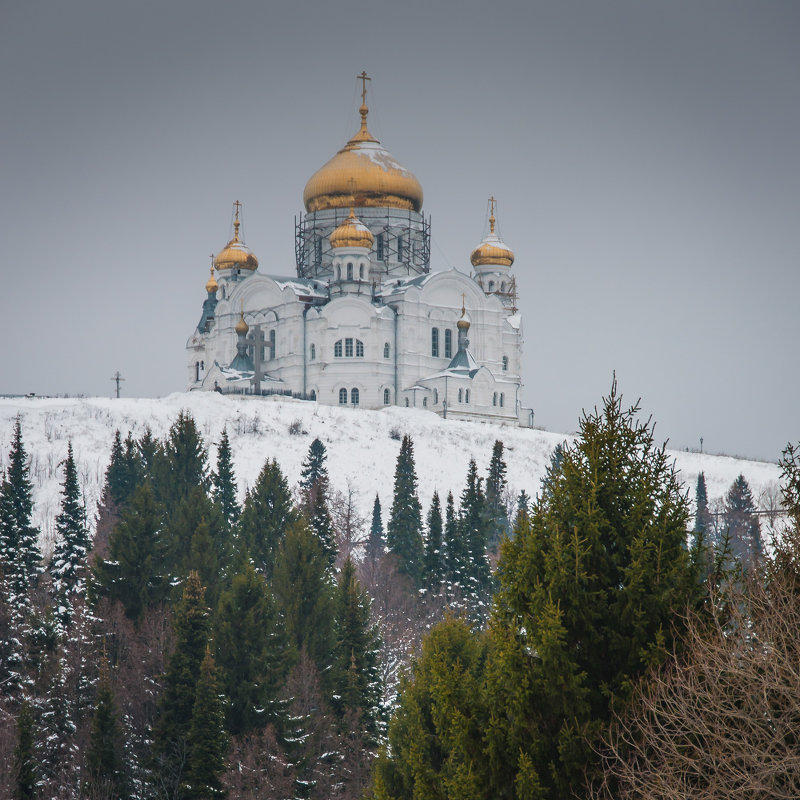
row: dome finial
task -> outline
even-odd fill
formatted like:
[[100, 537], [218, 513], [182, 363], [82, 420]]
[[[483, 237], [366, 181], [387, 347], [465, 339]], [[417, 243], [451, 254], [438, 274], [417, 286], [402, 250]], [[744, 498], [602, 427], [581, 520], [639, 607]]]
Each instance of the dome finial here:
[[458, 330], [468, 330], [470, 326], [470, 321], [466, 318], [465, 299], [465, 293], [462, 293], [462, 301], [461, 318], [456, 322]]
[[235, 231], [234, 239], [239, 242], [239, 226], [240, 228], [239, 212], [241, 207], [241, 203], [238, 200], [234, 202], [235, 215], [234, 220], [234, 233]]
[[362, 80], [362, 103], [359, 110], [361, 117], [361, 128], [360, 133], [364, 134], [368, 133], [366, 120], [368, 112], [368, 107], [366, 103], [366, 96], [367, 92], [366, 87], [366, 81], [371, 80], [371, 78], [367, 75], [366, 71], [362, 71], [361, 75], [357, 75], [357, 79]]
[[490, 215], [489, 219], [490, 225], [490, 233], [493, 234], [495, 233], [495, 224], [496, 220], [494, 215], [495, 205], [495, 199], [492, 195], [490, 198]]
[[249, 327], [244, 319], [243, 308], [243, 299], [240, 304], [240, 317], [238, 321], [235, 326], [235, 330], [238, 336], [244, 337], [249, 331]]
[[205, 286], [206, 290], [209, 294], [217, 292], [218, 285], [215, 279], [214, 272], [214, 255], [212, 252], [211, 256], [210, 277]]

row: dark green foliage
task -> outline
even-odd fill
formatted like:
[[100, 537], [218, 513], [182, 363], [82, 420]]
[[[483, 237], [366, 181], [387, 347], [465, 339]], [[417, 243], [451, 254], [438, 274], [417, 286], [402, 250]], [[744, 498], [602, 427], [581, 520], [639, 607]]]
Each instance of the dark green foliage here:
[[459, 587], [468, 564], [468, 549], [466, 540], [462, 536], [458, 518], [456, 514], [453, 494], [449, 491], [446, 505], [444, 533], [445, 543], [445, 576], [451, 587]]
[[216, 471], [212, 475], [212, 493], [215, 501], [228, 527], [232, 528], [239, 518], [240, 510], [237, 500], [236, 482], [233, 467], [232, 453], [226, 427], [221, 434], [218, 446]]
[[711, 533], [711, 520], [709, 511], [706, 485], [704, 473], [700, 472], [698, 475], [695, 494], [696, 506], [694, 532]]
[[333, 661], [334, 637], [334, 586], [327, 557], [318, 538], [302, 519], [290, 525], [279, 548], [276, 559], [272, 587], [279, 605], [283, 612], [289, 640], [298, 652], [304, 649], [316, 664], [320, 673], [330, 681], [330, 667]]
[[323, 442], [319, 438], [315, 438], [311, 444], [306, 458], [301, 467], [301, 476], [300, 485], [303, 490], [308, 491], [321, 482], [327, 486], [328, 482], [328, 476], [327, 469], [325, 465], [327, 458], [326, 449]]
[[8, 458], [8, 468], [0, 486], [0, 558], [4, 565], [6, 578], [12, 597], [21, 598], [37, 580], [41, 570], [41, 555], [38, 545], [39, 530], [31, 524], [33, 505], [28, 459], [22, 438], [20, 417], [18, 416], [15, 424], [10, 452]]
[[466, 559], [462, 566], [461, 573], [458, 577], [462, 589], [471, 600], [474, 611], [485, 599], [490, 580], [490, 570], [486, 551], [489, 534], [494, 522], [490, 517], [485, 495], [482, 488], [482, 479], [478, 476], [476, 462], [472, 458], [469, 464], [466, 484], [461, 496], [460, 509], [458, 524], [460, 540], [466, 545]]
[[119, 510], [125, 505], [145, 475], [143, 464], [138, 447], [129, 432], [123, 443], [121, 438], [120, 431], [116, 429], [112, 446], [110, 461], [106, 473], [106, 490], [114, 507]]
[[[554, 487], [554, 483], [561, 469], [566, 443], [560, 443], [555, 446], [550, 458], [550, 462], [543, 478], [541, 492], [542, 496], [549, 496], [552, 492]], [[530, 500], [528, 500], [528, 506], [530, 506]]]
[[226, 796], [220, 780], [224, 772], [228, 738], [225, 732], [223, 702], [218, 689], [217, 672], [211, 652], [207, 649], [200, 667], [196, 688], [192, 719], [187, 741], [187, 772], [184, 796], [189, 800], [207, 800]]
[[188, 498], [195, 489], [199, 488], [206, 492], [209, 488], [209, 479], [207, 469], [207, 452], [193, 418], [187, 411], [181, 411], [173, 424], [163, 445], [155, 454], [152, 469], [154, 491], [157, 498], [171, 515], [182, 500]]
[[100, 674], [91, 725], [90, 737], [86, 760], [89, 777], [87, 783], [90, 797], [101, 796], [103, 792], [109, 793], [118, 798], [126, 797], [121, 752], [121, 739], [116, 714], [107, 661], [104, 655], [101, 665]]
[[58, 615], [61, 621], [65, 626], [69, 624], [73, 611], [72, 605], [74, 597], [83, 595], [85, 590], [86, 558], [90, 543], [85, 507], [81, 501], [76, 466], [70, 441], [64, 467], [64, 482], [62, 486], [61, 509], [55, 520], [57, 539], [49, 569], [53, 579], [53, 586], [59, 608]]
[[377, 654], [379, 643], [377, 629], [370, 616], [370, 599], [358, 581], [352, 561], [348, 557], [339, 576], [336, 594], [336, 694], [339, 699], [336, 704], [342, 714], [348, 710], [358, 710], [369, 732], [375, 737], [381, 694], [381, 683], [378, 671]]
[[524, 520], [530, 517], [531, 499], [525, 490], [522, 490], [518, 496], [517, 501], [517, 512], [514, 525], [515, 528]]
[[281, 709], [277, 697], [292, 661], [292, 655], [275, 602], [263, 576], [255, 572], [252, 564], [247, 563], [240, 574], [234, 576], [230, 588], [222, 593], [217, 610], [214, 636], [216, 660], [220, 673], [220, 686], [230, 700], [226, 710], [227, 728], [231, 734], [236, 735], [263, 728], [268, 723], [279, 725]]
[[507, 534], [509, 523], [505, 506], [505, 494], [507, 487], [507, 480], [506, 476], [507, 468], [504, 458], [504, 443], [497, 439], [494, 444], [486, 481], [486, 488], [485, 493], [487, 513], [491, 524], [488, 536], [488, 547], [493, 550], [497, 548], [502, 537]]
[[780, 460], [782, 479], [781, 489], [784, 507], [796, 532], [800, 535], [800, 447], [788, 442]]
[[729, 536], [733, 556], [745, 570], [751, 569], [758, 564], [763, 554], [763, 546], [759, 522], [751, 490], [744, 476], [740, 474], [734, 481], [725, 498], [723, 525]]
[[176, 608], [173, 625], [174, 631], [174, 648], [167, 661], [162, 694], [159, 698], [153, 745], [154, 768], [163, 782], [174, 787], [181, 787], [185, 772], [188, 747], [187, 739], [191, 726], [196, 697], [196, 689], [201, 666], [209, 641], [209, 612], [205, 604], [204, 590], [196, 573], [191, 573], [186, 581], [182, 597]]
[[36, 761], [34, 751], [33, 717], [29, 701], [23, 701], [17, 719], [17, 739], [14, 754], [12, 799], [17, 800], [36, 800]]
[[307, 457], [302, 466], [300, 484], [303, 494], [303, 510], [311, 528], [319, 538], [332, 566], [336, 557], [336, 546], [332, 520], [329, 509], [328, 494], [329, 485], [327, 469], [325, 465], [327, 459], [326, 448], [319, 438], [315, 438], [310, 447]]
[[417, 495], [417, 479], [413, 451], [413, 443], [409, 435], [404, 435], [396, 465], [394, 481], [394, 495], [390, 518], [387, 529], [387, 543], [389, 548], [397, 557], [399, 570], [409, 575], [417, 585], [421, 585], [424, 571], [424, 551], [422, 535], [421, 505]]
[[297, 519], [297, 514], [292, 504], [289, 488], [277, 460], [266, 461], [253, 487], [247, 493], [238, 526], [239, 549], [247, 551], [258, 569], [270, 580], [274, 568], [276, 553], [286, 531]]
[[637, 421], [638, 406], [624, 411], [615, 383], [601, 410], [583, 416], [576, 443], [565, 446], [560, 465], [550, 473], [550, 483], [511, 540], [504, 542], [499, 570], [501, 584], [491, 625], [491, 648], [487, 684], [491, 722], [487, 732], [487, 754], [493, 766], [490, 794], [506, 797], [512, 785], [515, 797], [566, 798], [582, 790], [585, 770], [591, 771], [595, 759], [588, 741], [609, 721], [612, 704], [620, 710], [628, 700], [632, 684], [648, 666], [661, 662], [672, 647], [677, 625], [674, 613], [697, 601], [700, 590], [685, 545], [688, 503], [663, 447], [656, 447], [651, 425]]
[[168, 576], [164, 573], [166, 550], [162, 535], [162, 508], [156, 503], [150, 484], [146, 482], [135, 490], [124, 510], [120, 521], [111, 534], [109, 545], [110, 559], [96, 562], [93, 568], [94, 581], [91, 590], [92, 597], [105, 596], [122, 603], [126, 616], [135, 621], [140, 619], [145, 609], [165, 600], [169, 592]]
[[483, 753], [483, 733], [488, 722], [488, 714], [482, 696], [486, 658], [486, 643], [484, 635], [473, 635], [464, 621], [450, 618], [434, 627], [423, 642], [421, 655], [414, 664], [411, 675], [401, 683], [398, 706], [389, 726], [389, 745], [380, 754], [374, 769], [374, 790], [377, 800], [413, 799], [438, 800], [474, 800], [508, 795], [492, 795], [487, 790], [489, 765]]
[[148, 426], [145, 431], [136, 444], [136, 450], [141, 468], [141, 480], [148, 476], [152, 470], [162, 446], [158, 440], [153, 437], [151, 429]]
[[445, 572], [443, 529], [443, 524], [439, 494], [435, 490], [427, 518], [427, 529], [428, 533], [425, 545], [425, 575], [429, 587], [438, 587], [444, 578]]
[[367, 543], [366, 552], [367, 558], [374, 559], [383, 553], [384, 545], [384, 532], [382, 518], [382, 511], [379, 497], [376, 492], [375, 500], [373, 506], [372, 517], [369, 536]]

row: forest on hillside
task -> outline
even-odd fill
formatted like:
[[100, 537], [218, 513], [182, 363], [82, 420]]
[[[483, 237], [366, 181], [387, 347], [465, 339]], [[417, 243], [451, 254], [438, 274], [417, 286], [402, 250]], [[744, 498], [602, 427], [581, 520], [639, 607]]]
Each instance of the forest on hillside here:
[[[352, 493], [331, 487], [325, 444], [316, 438], [308, 449], [298, 486], [290, 487], [275, 458], [268, 458], [241, 503], [227, 432], [208, 444], [188, 412], [179, 413], [165, 438], [115, 433], [93, 539], [71, 447], [65, 460], [55, 550], [45, 562], [32, 518], [29, 460], [18, 419], [0, 489], [0, 772], [0, 800], [23, 798], [362, 798], [568, 798], [575, 793], [634, 797], [655, 751], [677, 757], [687, 749], [675, 738], [673, 750], [650, 743], [672, 698], [689, 689], [678, 680], [711, 645], [735, 641], [730, 632], [754, 628], [778, 597], [793, 608], [798, 553], [800, 458], [791, 446], [783, 453], [785, 530], [767, 549], [752, 493], [742, 475], [732, 484], [719, 514], [709, 507], [702, 473], [694, 490], [695, 516], [673, 466], [636, 407], [626, 408], [614, 386], [599, 408], [583, 416], [576, 441], [557, 447], [538, 497], [511, 497], [502, 441], [497, 440], [482, 469], [471, 460], [460, 497], [434, 495], [427, 510], [419, 503], [417, 474], [412, 438], [401, 434], [391, 506], [384, 509], [376, 496], [370, 520], [360, 516]], [[795, 784], [774, 764], [769, 791]], [[769, 711], [769, 724], [787, 733], [786, 720]], [[651, 771], [667, 780], [670, 771], [661, 763]], [[690, 785], [701, 797], [703, 778], [698, 774]], [[683, 796], [670, 784], [660, 796]]]

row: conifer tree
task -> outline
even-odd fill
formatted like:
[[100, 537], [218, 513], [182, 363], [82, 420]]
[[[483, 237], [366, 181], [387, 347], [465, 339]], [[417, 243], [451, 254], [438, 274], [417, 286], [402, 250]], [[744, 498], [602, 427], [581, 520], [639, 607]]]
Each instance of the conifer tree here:
[[167, 661], [163, 689], [158, 705], [158, 714], [154, 730], [153, 752], [154, 767], [162, 782], [176, 792], [186, 778], [186, 757], [188, 753], [188, 739], [196, 699], [198, 678], [209, 640], [210, 620], [204, 597], [205, 592], [196, 573], [191, 573], [186, 581], [182, 597], [176, 609], [173, 625], [174, 631], [174, 647]]
[[222, 593], [216, 615], [214, 642], [221, 687], [230, 701], [226, 710], [227, 729], [233, 736], [263, 728], [270, 722], [280, 729], [282, 708], [278, 696], [294, 656], [287, 640], [285, 631], [275, 601], [263, 576], [255, 571], [251, 563], [245, 563], [242, 572], [234, 576], [230, 588]]
[[181, 411], [170, 429], [163, 445], [156, 453], [152, 469], [154, 491], [158, 499], [170, 513], [198, 487], [205, 491], [209, 489], [206, 449], [193, 418], [188, 411]]
[[327, 681], [331, 681], [330, 669], [334, 658], [334, 585], [327, 556], [318, 538], [310, 529], [304, 520], [300, 519], [288, 528], [278, 550], [275, 565], [272, 587], [285, 619], [286, 631], [290, 642], [297, 651], [305, 650]]
[[226, 428], [223, 428], [218, 446], [216, 470], [212, 475], [212, 492], [215, 502], [219, 508], [223, 518], [231, 530], [239, 518], [240, 508], [237, 499], [237, 494], [231, 447]]
[[327, 458], [326, 448], [319, 438], [315, 438], [310, 447], [307, 457], [302, 466], [300, 484], [303, 495], [303, 510], [313, 531], [318, 535], [332, 566], [336, 557], [336, 544], [328, 497], [329, 483], [327, 469], [325, 465]]
[[226, 793], [222, 787], [221, 778], [224, 772], [228, 738], [225, 731], [223, 702], [218, 689], [217, 671], [211, 651], [207, 648], [199, 670], [195, 693], [195, 699], [187, 741], [187, 769], [185, 797], [189, 800], [208, 800], [225, 797]]
[[488, 539], [488, 547], [493, 550], [497, 547], [502, 537], [507, 533], [509, 523], [504, 502], [504, 497], [507, 486], [507, 468], [504, 458], [504, 445], [502, 441], [496, 440], [493, 446], [492, 454], [488, 470], [485, 495], [487, 513], [491, 522]]
[[710, 533], [710, 513], [708, 507], [708, 502], [706, 484], [704, 474], [702, 470], [698, 475], [695, 495], [696, 507], [694, 531], [705, 534]]
[[272, 576], [277, 551], [286, 531], [297, 520], [297, 514], [292, 504], [289, 487], [277, 461], [275, 459], [266, 461], [253, 487], [247, 492], [238, 525], [239, 548], [246, 550], [256, 566], [269, 580]]
[[88, 773], [88, 782], [89, 796], [113, 796], [117, 798], [126, 797], [121, 750], [121, 742], [109, 672], [108, 661], [104, 654], [101, 664], [86, 760]]
[[759, 522], [751, 490], [744, 476], [740, 474], [734, 481], [725, 498], [724, 525], [728, 532], [733, 556], [739, 561], [744, 569], [752, 569], [759, 561], [764, 553]]
[[140, 480], [149, 475], [152, 470], [161, 447], [161, 443], [153, 436], [152, 431], [148, 425], [145, 431], [136, 443], [136, 451], [141, 471], [141, 475]]
[[452, 589], [460, 587], [468, 562], [468, 551], [466, 543], [461, 534], [461, 527], [456, 513], [453, 495], [449, 491], [446, 505], [444, 534], [445, 540], [445, 576]]
[[443, 530], [443, 523], [439, 496], [436, 490], [432, 498], [431, 505], [427, 517], [427, 538], [425, 544], [425, 575], [430, 588], [438, 587], [444, 577], [445, 569]]
[[33, 719], [32, 710], [27, 700], [22, 703], [17, 719], [17, 739], [14, 754], [12, 799], [17, 800], [35, 800], [37, 795], [36, 786], [37, 782], [36, 769], [36, 762], [34, 750]]
[[397, 556], [399, 570], [408, 574], [417, 585], [421, 584], [424, 571], [424, 550], [422, 534], [421, 506], [417, 494], [417, 479], [413, 451], [413, 443], [409, 435], [404, 435], [397, 459], [394, 482], [394, 495], [390, 518], [387, 529], [387, 543], [390, 551]]
[[110, 499], [114, 510], [119, 511], [127, 502], [138, 485], [143, 480], [145, 473], [138, 447], [129, 431], [123, 443], [119, 429], [116, 429], [113, 441], [109, 464], [106, 471], [105, 480], [106, 493]]
[[55, 521], [57, 539], [52, 560], [49, 567], [58, 604], [58, 616], [63, 626], [68, 626], [73, 613], [73, 599], [85, 593], [85, 580], [86, 558], [90, 543], [85, 507], [81, 501], [76, 467], [71, 442], [68, 442], [67, 459], [64, 463], [64, 481], [62, 487], [61, 510]]
[[478, 476], [476, 461], [472, 458], [469, 463], [466, 484], [461, 496], [459, 519], [460, 537], [466, 546], [466, 557], [461, 578], [461, 586], [468, 596], [474, 611], [483, 602], [485, 593], [490, 583], [490, 570], [486, 551], [489, 532], [492, 522], [488, 514], [486, 500], [482, 487], [482, 479]]
[[517, 515], [515, 521], [515, 527], [519, 526], [523, 521], [529, 518], [531, 503], [531, 498], [523, 488], [518, 496], [517, 501]]
[[379, 497], [376, 492], [375, 500], [373, 505], [372, 518], [366, 552], [367, 558], [374, 559], [383, 553], [384, 543], [384, 532], [382, 518], [382, 511]]
[[37, 580], [41, 570], [41, 555], [38, 545], [39, 530], [32, 525], [33, 495], [27, 455], [22, 438], [21, 419], [18, 415], [15, 425], [8, 460], [8, 468], [0, 486], [0, 558], [4, 565], [12, 603], [25, 604], [27, 592]]

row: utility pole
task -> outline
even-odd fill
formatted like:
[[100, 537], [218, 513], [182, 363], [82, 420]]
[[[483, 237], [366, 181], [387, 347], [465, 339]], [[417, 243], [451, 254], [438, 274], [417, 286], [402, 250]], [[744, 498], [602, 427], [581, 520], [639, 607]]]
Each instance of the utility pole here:
[[119, 399], [120, 395], [120, 382], [125, 380], [121, 375], [119, 371], [116, 371], [114, 376], [112, 376], [111, 380], [116, 382], [116, 398]]

